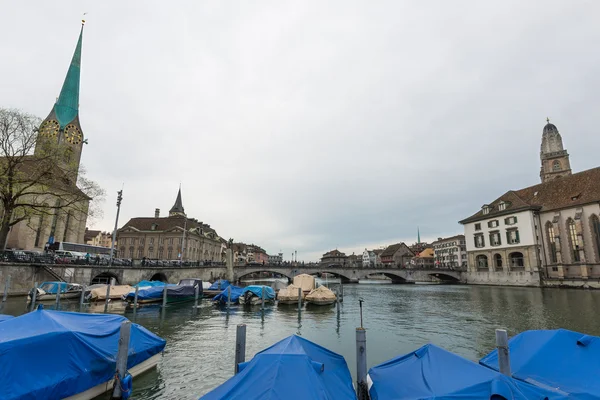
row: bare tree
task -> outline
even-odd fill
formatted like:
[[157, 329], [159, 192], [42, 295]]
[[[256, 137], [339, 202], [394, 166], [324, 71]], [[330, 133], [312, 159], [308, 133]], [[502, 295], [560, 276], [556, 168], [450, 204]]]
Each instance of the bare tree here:
[[[59, 144], [54, 140], [47, 140], [37, 135], [41, 120], [37, 117], [20, 111], [0, 108], [0, 212], [2, 216], [0, 223], [0, 250], [5, 248], [10, 228], [23, 221], [30, 225], [41, 224], [45, 216], [57, 216], [62, 212], [72, 218], [79, 219], [94, 215], [99, 209], [95, 203], [104, 199], [104, 191], [96, 183], [86, 178], [77, 161], [72, 161], [70, 155], [71, 150], [67, 145]], [[94, 201], [91, 207], [89, 201]]]

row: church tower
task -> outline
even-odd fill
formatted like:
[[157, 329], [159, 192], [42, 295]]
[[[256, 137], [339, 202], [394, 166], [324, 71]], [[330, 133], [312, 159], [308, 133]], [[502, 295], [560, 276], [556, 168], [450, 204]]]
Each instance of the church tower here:
[[42, 152], [43, 144], [48, 143], [59, 146], [60, 151], [64, 152], [64, 166], [77, 171], [79, 167], [83, 144], [87, 143], [84, 138], [80, 124], [78, 111], [79, 105], [79, 97], [82, 39], [83, 29], [85, 21], [82, 21], [82, 26], [76, 47], [65, 79], [59, 95], [50, 113], [42, 123], [39, 130], [39, 137], [36, 145], [35, 154], [38, 155]]
[[180, 186], [176, 200], [173, 207], [170, 209], [169, 213], [169, 217], [178, 216], [186, 216], [182, 203], [181, 192], [181, 188]]
[[569, 155], [564, 148], [561, 136], [556, 126], [547, 119], [547, 123], [543, 129], [540, 157], [541, 161], [541, 167], [540, 176], [542, 183], [558, 178], [572, 174], [569, 159]]

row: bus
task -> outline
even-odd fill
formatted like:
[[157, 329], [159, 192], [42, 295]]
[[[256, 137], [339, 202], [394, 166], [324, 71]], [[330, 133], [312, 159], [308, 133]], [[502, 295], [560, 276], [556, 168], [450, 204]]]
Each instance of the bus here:
[[82, 253], [84, 254], [88, 253], [93, 256], [97, 255], [95, 254], [110, 256], [110, 248], [106, 247], [89, 245], [90, 244], [84, 244], [65, 242], [55, 242], [49, 246], [49, 250], [58, 251], [69, 251]]

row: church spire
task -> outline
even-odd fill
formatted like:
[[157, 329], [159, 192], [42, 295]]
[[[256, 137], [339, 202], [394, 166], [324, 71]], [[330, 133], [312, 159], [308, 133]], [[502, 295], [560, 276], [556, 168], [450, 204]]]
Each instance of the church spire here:
[[169, 212], [169, 216], [185, 216], [184, 208], [182, 204], [181, 192], [181, 188], [180, 186], [177, 196], [176, 200], [173, 206]]
[[82, 21], [82, 26], [76, 47], [68, 71], [58, 98], [55, 104], [55, 114], [61, 129], [74, 120], [78, 113], [81, 60], [82, 38], [84, 25], [84, 21]]

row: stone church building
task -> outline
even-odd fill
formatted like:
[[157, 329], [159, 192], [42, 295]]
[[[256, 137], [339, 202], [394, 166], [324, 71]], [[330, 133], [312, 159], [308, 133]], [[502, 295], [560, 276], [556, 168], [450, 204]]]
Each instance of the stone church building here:
[[543, 183], [518, 190], [511, 190], [489, 203], [483, 205], [479, 211], [460, 222], [464, 226], [468, 257], [468, 283], [537, 286], [542, 285], [600, 287], [600, 167], [572, 174], [569, 155], [563, 145], [562, 138], [556, 126], [548, 121], [543, 130], [540, 157], [541, 164], [540, 177]]
[[[60, 151], [61, 162], [56, 169], [56, 173], [49, 183], [43, 185], [41, 190], [48, 193], [34, 195], [36, 199], [28, 198], [24, 200], [47, 207], [57, 206], [55, 209], [47, 209], [43, 212], [32, 209], [29, 218], [12, 226], [9, 232], [6, 245], [7, 248], [43, 250], [47, 242], [67, 242], [84, 243], [84, 237], [90, 198], [78, 189], [75, 182], [79, 168], [83, 146], [86, 142], [79, 120], [79, 95], [83, 24], [82, 26], [74, 53], [59, 95], [49, 114], [40, 126], [33, 156], [23, 164], [24, 174], [35, 174], [36, 164], [49, 144]], [[65, 178], [68, 170], [70, 179]]]

